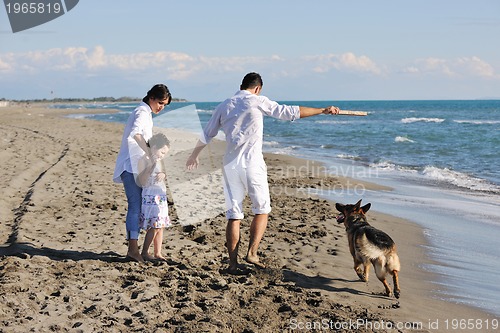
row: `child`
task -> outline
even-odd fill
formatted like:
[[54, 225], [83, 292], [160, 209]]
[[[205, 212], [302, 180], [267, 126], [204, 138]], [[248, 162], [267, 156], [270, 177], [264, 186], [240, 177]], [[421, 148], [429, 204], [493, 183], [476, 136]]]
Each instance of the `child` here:
[[[163, 229], [171, 225], [168, 213], [168, 207], [165, 182], [166, 175], [162, 170], [162, 165], [161, 160], [165, 157], [169, 150], [170, 146], [170, 142], [164, 134], [159, 133], [152, 136], [148, 142], [151, 152], [151, 156], [145, 155], [138, 161], [138, 185], [142, 187], [142, 203], [140, 219], [140, 228], [147, 230], [141, 255], [146, 260], [153, 260], [155, 259], [166, 260], [162, 255], [161, 250], [163, 235]], [[154, 256], [149, 255], [149, 248], [152, 242], [154, 246]]]

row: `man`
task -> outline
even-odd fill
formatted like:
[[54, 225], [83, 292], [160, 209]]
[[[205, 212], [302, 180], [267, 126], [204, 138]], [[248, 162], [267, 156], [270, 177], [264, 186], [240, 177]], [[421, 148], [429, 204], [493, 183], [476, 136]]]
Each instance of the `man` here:
[[239, 274], [237, 260], [240, 237], [240, 223], [244, 216], [242, 203], [248, 191], [251, 200], [254, 217], [251, 224], [249, 245], [245, 260], [249, 263], [261, 268], [266, 268], [259, 260], [257, 253], [258, 247], [266, 229], [268, 221], [268, 215], [271, 210], [269, 188], [267, 178], [267, 168], [262, 154], [263, 134], [263, 120], [264, 114], [279, 119], [293, 121], [297, 119], [322, 114], [338, 114], [339, 108], [331, 106], [324, 109], [299, 106], [280, 105], [264, 96], [260, 96], [263, 85], [262, 77], [257, 73], [249, 73], [244, 77], [239, 91], [232, 97], [218, 105], [204, 129], [200, 139], [186, 163], [187, 170], [192, 170], [198, 166], [198, 156], [203, 149], [217, 133], [221, 128], [225, 134], [227, 145], [223, 161], [223, 174], [227, 224], [226, 231], [226, 244], [230, 260], [228, 272], [232, 274]]

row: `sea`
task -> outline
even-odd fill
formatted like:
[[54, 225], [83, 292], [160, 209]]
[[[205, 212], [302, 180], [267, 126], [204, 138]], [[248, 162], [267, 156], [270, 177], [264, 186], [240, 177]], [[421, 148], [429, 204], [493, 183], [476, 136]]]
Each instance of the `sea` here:
[[[360, 199], [365, 203], [371, 202], [373, 210], [410, 220], [422, 227], [429, 243], [424, 246], [433, 263], [421, 267], [438, 275], [433, 292], [438, 298], [475, 307], [500, 317], [500, 285], [497, 278], [500, 273], [500, 192], [500, 100], [421, 100], [399, 101], [281, 101], [282, 104], [321, 107], [334, 105], [346, 110], [366, 111], [368, 115], [363, 117], [320, 115], [290, 122], [264, 117], [264, 152], [290, 155], [324, 163], [327, 173], [367, 181], [392, 188], [386, 191], [373, 191], [360, 187], [348, 189], [335, 188], [315, 193], [323, 197], [344, 203], [353, 203]], [[94, 103], [90, 104], [57, 104], [56, 108], [110, 109], [110, 113], [90, 114], [73, 114], [74, 118], [84, 117], [101, 121], [124, 123], [137, 103]], [[181, 114], [184, 108], [194, 108], [199, 118], [199, 126], [193, 126], [193, 122], [178, 117], [179, 121], [171, 121], [166, 125], [196, 132], [207, 122], [218, 102], [173, 102], [163, 113]]]

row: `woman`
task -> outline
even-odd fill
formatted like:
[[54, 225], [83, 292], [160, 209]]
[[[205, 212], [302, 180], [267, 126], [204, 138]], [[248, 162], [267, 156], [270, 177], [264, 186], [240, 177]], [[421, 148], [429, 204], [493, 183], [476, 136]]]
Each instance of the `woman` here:
[[132, 113], [129, 117], [126, 123], [119, 153], [117, 159], [113, 178], [114, 182], [123, 183], [128, 203], [128, 209], [126, 219], [126, 226], [128, 245], [127, 257], [140, 262], [144, 261], [139, 251], [138, 244], [138, 240], [140, 231], [139, 222], [141, 212], [142, 196], [142, 189], [136, 182], [136, 178], [138, 174], [137, 168], [137, 164], [140, 158], [145, 154], [152, 157], [147, 142], [152, 136], [153, 122], [152, 117], [152, 113], [158, 114], [166, 105], [170, 104], [172, 97], [167, 87], [162, 84], [157, 84], [150, 89], [140, 104]]

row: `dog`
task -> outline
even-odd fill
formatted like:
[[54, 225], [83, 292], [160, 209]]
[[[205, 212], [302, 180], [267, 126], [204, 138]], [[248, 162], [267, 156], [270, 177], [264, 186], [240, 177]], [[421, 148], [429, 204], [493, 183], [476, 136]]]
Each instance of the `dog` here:
[[[336, 209], [341, 213], [337, 218], [337, 222], [344, 224], [348, 238], [349, 248], [354, 260], [354, 269], [361, 280], [367, 283], [369, 276], [370, 262], [373, 264], [376, 276], [383, 284], [385, 288], [385, 296], [391, 296], [392, 292], [386, 278], [387, 273], [393, 276], [394, 296], [400, 298], [400, 290], [398, 274], [400, 270], [400, 261], [397, 252], [395, 242], [384, 232], [371, 226], [367, 221], [365, 214], [370, 208], [372, 204], [369, 203], [361, 207], [361, 199], [355, 204], [345, 204], [336, 203]], [[360, 268], [363, 264], [364, 269]]]

